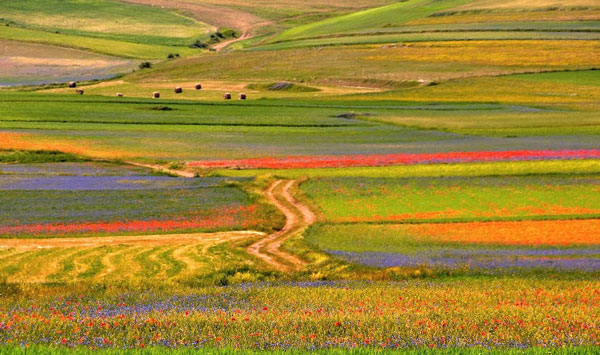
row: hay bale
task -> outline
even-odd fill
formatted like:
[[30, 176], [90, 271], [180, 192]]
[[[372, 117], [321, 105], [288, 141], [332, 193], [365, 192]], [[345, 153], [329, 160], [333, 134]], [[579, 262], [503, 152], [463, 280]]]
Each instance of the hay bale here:
[[226, 100], [231, 100], [232, 96], [230, 93], [225, 93], [224, 95], [223, 93], [223, 98]]
[[197, 90], [201, 90], [202, 89], [202, 85], [198, 83], [198, 84], [195, 85], [195, 89]]
[[118, 97], [122, 97], [125, 95], [122, 93], [116, 93], [116, 96]]
[[153, 94], [153, 98], [156, 99], [160, 98], [160, 93], [158, 92], [154, 92]]
[[175, 93], [177, 94], [181, 94], [183, 92], [183, 88], [181, 87], [176, 87], [174, 90]]
[[76, 92], [77, 94], [82, 95], [84, 94], [84, 90], [82, 89], [77, 89]]
[[244, 93], [240, 93], [239, 95], [239, 99], [241, 100], [245, 100], [247, 99], [247, 95]]
[[71, 88], [75, 88], [77, 87], [77, 83], [73, 81], [72, 81], [68, 83], [68, 87]]

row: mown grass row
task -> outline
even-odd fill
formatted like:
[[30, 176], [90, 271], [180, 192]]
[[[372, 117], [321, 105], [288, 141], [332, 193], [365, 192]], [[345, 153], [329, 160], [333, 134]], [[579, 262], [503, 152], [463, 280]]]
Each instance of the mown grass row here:
[[10, 283], [68, 283], [77, 282], [112, 283], [125, 282], [130, 284], [141, 283], [192, 283], [199, 282], [209, 284], [226, 284], [237, 279], [251, 281], [260, 276], [260, 271], [264, 266], [245, 253], [244, 249], [225, 240], [221, 242], [192, 242], [185, 244], [154, 246], [119, 245], [86, 247], [62, 247], [34, 250], [6, 249], [0, 255], [0, 279]]

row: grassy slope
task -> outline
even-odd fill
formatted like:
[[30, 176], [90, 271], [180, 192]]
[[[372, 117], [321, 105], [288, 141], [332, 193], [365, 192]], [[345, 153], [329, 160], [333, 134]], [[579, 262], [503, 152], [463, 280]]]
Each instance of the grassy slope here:
[[0, 26], [0, 38], [19, 41], [47, 44], [87, 50], [92, 52], [126, 58], [147, 59], [164, 59], [170, 53], [178, 53], [183, 56], [201, 53], [199, 50], [183, 47], [144, 44], [97, 38], [92, 38], [79, 35], [64, 34], [14, 27]]
[[[81, 35], [100, 38], [113, 39], [139, 43], [169, 45], [176, 44], [189, 44], [193, 38], [206, 34], [210, 30], [209, 26], [158, 8], [125, 4], [117, 2], [104, 0], [63, 1], [51, 0], [46, 1], [38, 0], [27, 1], [17, 0], [0, 3], [0, 10], [5, 21], [18, 26], [52, 32], [58, 31], [66, 34]], [[190, 41], [186, 43], [181, 40]]]
[[273, 39], [273, 41], [282, 41], [341, 33], [366, 29], [397, 26], [413, 20], [427, 16], [438, 11], [453, 7], [466, 2], [468, 0], [446, 0], [441, 2], [429, 0], [409, 0], [390, 5], [358, 12], [298, 27], [285, 31]]
[[1, 1], [2, 24], [7, 23], [0, 28], [0, 38], [39, 43], [43, 43], [88, 50], [94, 52], [122, 57], [135, 58], [164, 59], [168, 53], [178, 53], [183, 56], [199, 52], [186, 47], [196, 39], [207, 35], [211, 28], [207, 25], [161, 9], [102, 0], [96, 1], [59, 1], [55, 0], [45, 1], [38, 0], [30, 1]]
[[[138, 72], [126, 79], [133, 82], [150, 82], [205, 79], [212, 80], [246, 81], [251, 80], [272, 82], [285, 80], [295, 82], [325, 83], [342, 86], [362, 87], [366, 86], [385, 87], [401, 85], [403, 81], [434, 80], [538, 71], [554, 69], [586, 69], [599, 65], [596, 54], [600, 52], [594, 41], [498, 40], [494, 41], [468, 41], [422, 42], [404, 46], [361, 45], [275, 51], [259, 51], [251, 53], [242, 51], [190, 58], [170, 62], [149, 71]], [[293, 60], [294, 66], [288, 65]]]
[[303, 39], [281, 42], [262, 44], [256, 46], [248, 49], [256, 51], [261, 50], [275, 50], [318, 47], [343, 46], [373, 44], [389, 44], [396, 45], [400, 42], [407, 44], [412, 42], [451, 41], [493, 40], [600, 40], [600, 33], [596, 32], [581, 32], [569, 31], [565, 32], [555, 31], [535, 31], [487, 30], [466, 30], [462, 31], [420, 32], [420, 31], [404, 33], [393, 33], [402, 31], [379, 32], [372, 34], [358, 34], [350, 36], [344, 36], [327, 38]]

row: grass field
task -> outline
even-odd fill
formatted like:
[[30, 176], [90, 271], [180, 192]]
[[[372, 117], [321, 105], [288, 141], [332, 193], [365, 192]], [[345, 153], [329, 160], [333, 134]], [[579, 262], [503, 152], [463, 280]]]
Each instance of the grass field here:
[[58, 1], [54, 0], [46, 1], [37, 0], [27, 1], [19, 1], [3, 2], [0, 6], [4, 21], [9, 22], [12, 26], [28, 28], [48, 32], [56, 32], [72, 35], [101, 38], [126, 42], [178, 46], [190, 45], [194, 38], [205, 35], [210, 31], [210, 27], [167, 11], [150, 7], [130, 5], [111, 1]]
[[363, 11], [310, 24], [293, 28], [284, 32], [273, 39], [275, 41], [282, 41], [301, 38], [312, 37], [337, 33], [383, 27], [391, 27], [401, 25], [411, 20], [424, 17], [439, 11], [459, 5], [467, 1], [459, 0], [447, 0], [440, 2], [425, 0], [409, 0], [409, 1], [397, 3], [382, 7]]
[[[258, 0], [250, 3], [237, 0], [0, 0], [0, 85], [11, 86], [0, 91], [0, 353], [233, 353], [314, 354], [431, 353], [596, 353], [599, 340], [600, 210], [600, 2], [579, 0], [363, 0], [353, 1]], [[217, 33], [235, 33], [219, 40]], [[77, 80], [76, 88], [63, 84]]]
[[110, 78], [125, 71], [131, 71], [136, 65], [136, 61], [113, 57], [93, 54], [88, 52], [60, 47], [4, 40], [0, 40], [0, 53], [2, 60], [3, 70], [0, 74], [0, 86], [12, 86], [50, 84], [62, 81], [66, 78], [77, 81], [93, 80]]
[[597, 176], [533, 176], [522, 177], [427, 178], [413, 179], [377, 179], [345, 178], [313, 179], [302, 185], [304, 193], [314, 201], [328, 220], [340, 222], [382, 221], [473, 220], [485, 220], [489, 219], [541, 217], [553, 218], [560, 217], [575, 217], [579, 215], [596, 215], [600, 213], [600, 200], [596, 201], [594, 197], [599, 181]]
[[[257, 51], [250, 56], [244, 52], [233, 52], [215, 56], [205, 56], [169, 62], [152, 70], [140, 72], [129, 77], [134, 82], [171, 81], [188, 81], [198, 77], [207, 80], [234, 80], [283, 81], [314, 83], [336, 83], [341, 86], [375, 86], [379, 83], [384, 88], [407, 81], [436, 80], [479, 76], [567, 69], [588, 69], [597, 66], [594, 54], [597, 49], [593, 41], [502, 40], [498, 41], [459, 41], [421, 42], [408, 45], [383, 46], [377, 45], [364, 45], [271, 51]], [[296, 64], [290, 68], [289, 61], [293, 59]]]
[[177, 53], [183, 56], [195, 54], [199, 54], [199, 50], [186, 47], [176, 47], [161, 45], [152, 45], [140, 43], [134, 43], [101, 38], [93, 38], [77, 35], [41, 31], [24, 28], [0, 26], [0, 38], [7, 40], [53, 45], [90, 51], [91, 52], [126, 58], [141, 59], [164, 59], [171, 53]]
[[[2, 15], [0, 33], [1, 39], [32, 43], [46, 44], [79, 49], [119, 57], [141, 59], [165, 59], [169, 53], [176, 53], [182, 56], [196, 54], [200, 51], [188, 47], [196, 40], [206, 38], [214, 29], [210, 26], [162, 9], [103, 0], [85, 1], [23, 1], [20, 0], [0, 3]], [[69, 62], [64, 60], [59, 63], [68, 67]], [[121, 67], [119, 73], [130, 71]], [[97, 74], [95, 78], [103, 78]]]
[[[511, 104], [476, 104], [461, 102], [442, 104], [429, 102], [367, 101], [368, 96], [351, 102], [348, 98], [337, 100], [256, 100], [245, 102], [203, 102], [179, 100], [158, 100], [145, 99], [5, 92], [0, 99], [0, 104], [6, 115], [0, 119], [1, 137], [0, 147], [6, 149], [50, 149], [102, 158], [137, 159], [155, 161], [186, 161], [320, 155], [391, 154], [400, 151], [407, 153], [426, 153], [487, 150], [526, 150], [597, 149], [597, 121], [591, 98], [577, 104], [585, 108], [554, 107], [544, 108]], [[583, 92], [593, 93], [594, 86], [577, 86]], [[441, 91], [457, 82], [430, 87]], [[561, 99], [554, 97], [550, 104], [569, 105]], [[421, 101], [432, 95], [420, 90]], [[513, 101], [522, 98], [524, 94], [514, 93]], [[380, 95], [392, 97], [398, 92]], [[495, 79], [525, 81], [520, 79]]]
[[242, 246], [262, 236], [258, 233], [227, 232], [206, 234], [199, 233], [121, 237], [116, 241], [106, 241], [96, 238], [79, 238], [73, 241], [61, 239], [54, 242], [60, 247], [46, 245], [41, 240], [26, 241], [7, 249], [0, 250], [0, 276], [6, 282], [19, 284], [72, 283], [142, 284], [147, 282], [194, 286], [225, 285], [229, 283], [250, 282], [275, 279], [270, 273], [248, 257]]
[[[124, 168], [97, 166], [90, 163], [69, 163], [63, 168], [62, 162], [42, 168], [25, 165], [0, 167], [0, 187], [5, 214], [0, 218], [0, 234], [3, 238], [79, 236], [122, 234], [141, 234], [251, 229], [268, 231], [274, 227], [269, 221], [271, 210], [260, 205], [258, 201], [235, 186], [228, 186], [226, 179], [212, 178], [189, 180], [163, 176], [152, 176], [142, 171]], [[76, 157], [48, 153], [28, 154], [7, 151], [1, 160], [33, 163], [37, 161], [77, 161]], [[61, 172], [60, 176], [53, 172]]]

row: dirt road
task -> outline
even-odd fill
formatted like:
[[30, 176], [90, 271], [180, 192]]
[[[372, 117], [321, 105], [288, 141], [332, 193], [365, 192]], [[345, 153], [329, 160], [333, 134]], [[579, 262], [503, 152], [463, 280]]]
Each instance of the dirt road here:
[[147, 164], [132, 162], [126, 162], [126, 164], [151, 169], [160, 172], [166, 173], [177, 176], [182, 177], [188, 178], [192, 178], [197, 177], [195, 173], [183, 170], [171, 169], [164, 166], [152, 164]]
[[286, 216], [286, 224], [280, 231], [273, 233], [249, 246], [247, 249], [248, 253], [262, 260], [278, 270], [287, 272], [290, 271], [303, 269], [307, 262], [281, 249], [283, 243], [291, 237], [301, 232], [310, 225], [316, 221], [316, 216], [309, 208], [298, 201], [291, 195], [290, 191], [298, 181], [294, 180], [277, 180], [266, 189], [265, 196]]
[[253, 34], [254, 29], [266, 26], [273, 24], [273, 22], [269, 21], [257, 23], [248, 25], [242, 28], [242, 34], [240, 37], [236, 38], [226, 41], [215, 44], [213, 47], [216, 51], [221, 51], [227, 48], [234, 43], [242, 41], [251, 38]]

